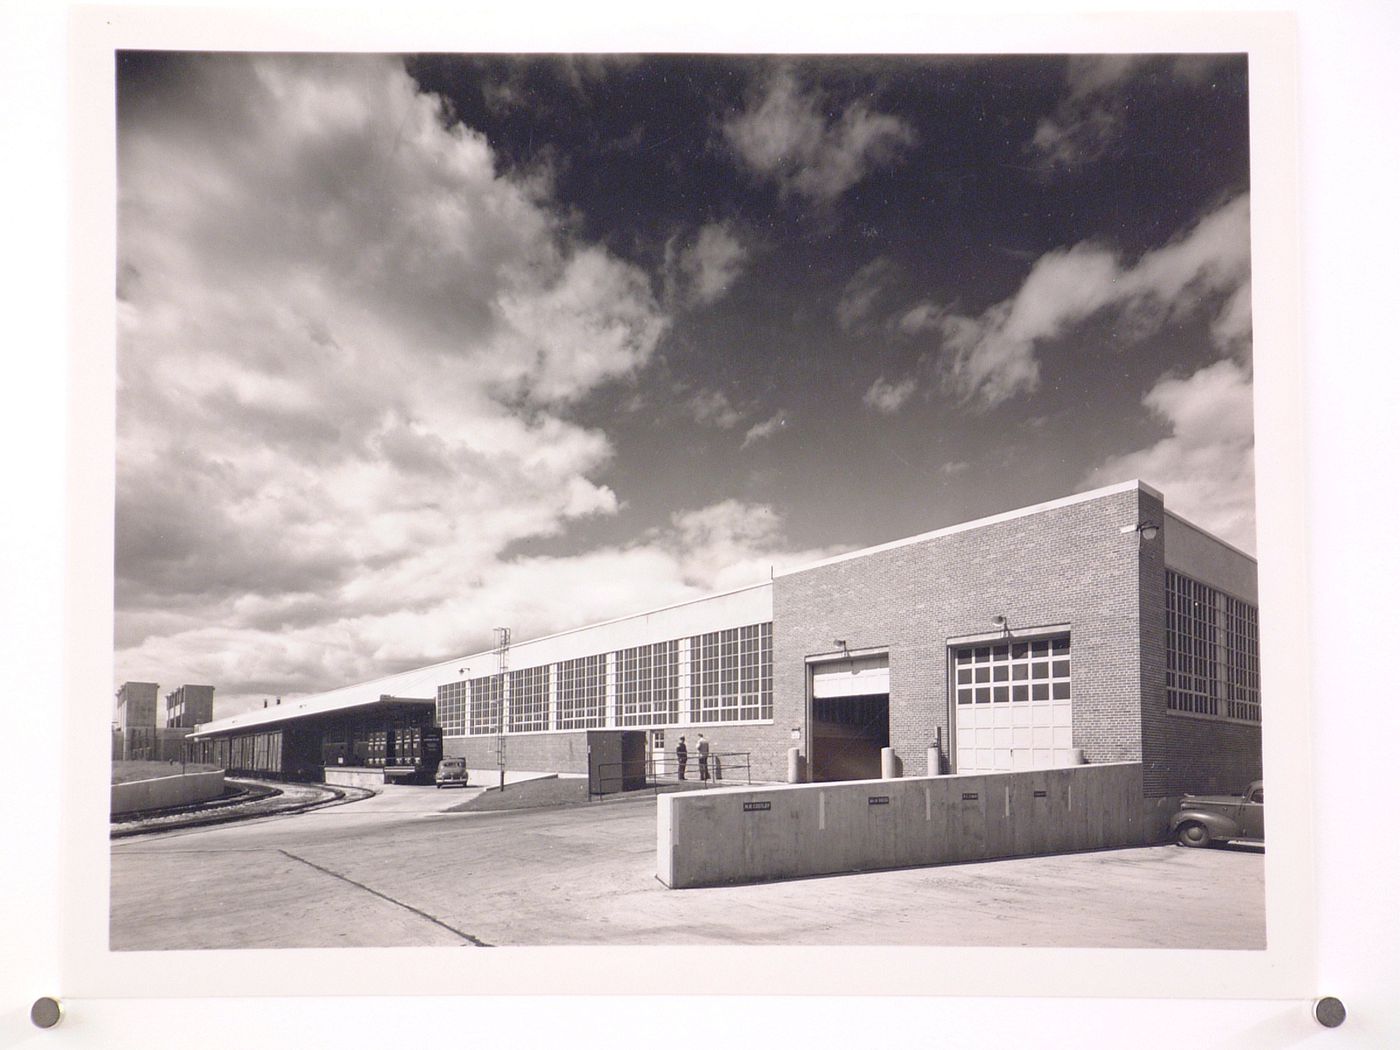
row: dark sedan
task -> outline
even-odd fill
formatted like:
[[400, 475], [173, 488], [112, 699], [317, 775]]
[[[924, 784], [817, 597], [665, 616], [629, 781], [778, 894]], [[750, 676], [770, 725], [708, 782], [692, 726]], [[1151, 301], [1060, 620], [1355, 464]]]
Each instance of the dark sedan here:
[[1219, 795], [1185, 795], [1170, 822], [1170, 832], [1179, 844], [1189, 847], [1203, 847], [1218, 842], [1233, 841], [1264, 842], [1264, 810], [1262, 781], [1254, 781], [1241, 796]]

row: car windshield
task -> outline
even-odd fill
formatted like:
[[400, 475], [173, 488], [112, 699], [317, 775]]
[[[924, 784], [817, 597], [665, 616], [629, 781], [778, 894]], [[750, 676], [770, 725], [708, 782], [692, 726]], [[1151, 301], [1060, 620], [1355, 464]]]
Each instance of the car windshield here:
[[458, 759], [449, 758], [443, 760], [440, 767], [447, 770], [460, 770], [465, 768], [465, 759]]

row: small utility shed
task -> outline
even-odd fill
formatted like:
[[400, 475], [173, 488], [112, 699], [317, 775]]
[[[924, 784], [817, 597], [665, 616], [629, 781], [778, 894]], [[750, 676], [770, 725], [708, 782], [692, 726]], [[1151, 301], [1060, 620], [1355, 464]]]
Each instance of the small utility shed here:
[[589, 795], [601, 795], [641, 789], [647, 786], [646, 732], [638, 730], [596, 730], [587, 732]]

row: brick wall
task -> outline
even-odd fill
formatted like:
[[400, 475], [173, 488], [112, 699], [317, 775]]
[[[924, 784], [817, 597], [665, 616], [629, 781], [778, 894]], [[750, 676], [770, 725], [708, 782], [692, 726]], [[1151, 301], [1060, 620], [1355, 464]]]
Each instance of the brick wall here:
[[[512, 770], [572, 773], [587, 773], [587, 752], [586, 733], [580, 732], [508, 734], [506, 738], [507, 768]], [[496, 736], [444, 737], [444, 755], [467, 758], [468, 767], [475, 769], [497, 767]]]
[[[788, 748], [797, 744], [790, 739], [791, 726], [752, 725], [728, 726], [710, 724], [705, 726], [665, 727], [668, 758], [674, 759], [675, 748], [681, 734], [685, 734], [689, 751], [688, 778], [698, 779], [698, 758], [695, 750], [700, 732], [704, 732], [713, 754], [721, 755], [726, 779], [745, 780], [744, 758], [735, 753], [748, 753], [752, 780], [783, 781], [786, 775]], [[588, 752], [585, 731], [506, 735], [507, 767], [512, 770], [587, 773]], [[493, 768], [497, 765], [495, 736], [444, 737], [444, 754], [466, 758], [469, 768]], [[667, 766], [668, 775], [674, 773], [674, 764]]]
[[[945, 767], [953, 745], [948, 702], [949, 641], [993, 631], [992, 616], [1004, 614], [1013, 630], [1068, 623], [1072, 640], [1073, 742], [1091, 762], [1143, 761], [1146, 795], [1156, 798], [1188, 791], [1234, 791], [1260, 774], [1259, 728], [1168, 715], [1165, 694], [1165, 571], [1163, 535], [1146, 542], [1121, 527], [1165, 520], [1161, 499], [1146, 489], [1129, 490], [939, 536], [784, 576], [774, 580], [774, 722], [767, 725], [665, 727], [668, 754], [684, 731], [692, 753], [702, 727], [714, 752], [749, 752], [754, 781], [784, 781], [789, 747], [807, 748], [807, 656], [831, 653], [838, 637], [854, 649], [888, 646], [890, 670], [890, 736], [906, 776], [927, 774], [926, 748], [942, 729]], [[585, 773], [588, 765], [584, 732], [508, 735], [507, 760], [510, 769]], [[446, 738], [446, 754], [465, 756], [473, 769], [495, 766], [495, 736]]]
[[948, 640], [993, 631], [992, 616], [1005, 615], [1012, 629], [1069, 623], [1072, 641], [1074, 746], [1083, 748], [1090, 763], [1140, 760], [1144, 684], [1149, 672], [1140, 663], [1141, 581], [1148, 544], [1119, 529], [1161, 512], [1161, 503], [1137, 488], [925, 540], [777, 578], [774, 591], [775, 639], [775, 718], [778, 726], [805, 725], [806, 656], [832, 652], [834, 639], [844, 639], [851, 649], [888, 646], [890, 662], [890, 736], [907, 776], [927, 773], [926, 748], [941, 727], [945, 761], [952, 745], [948, 701]]
[[[1165, 565], [1166, 537], [1164, 531], [1152, 541], [1141, 541], [1140, 549], [1139, 617], [1141, 626], [1140, 647], [1140, 717], [1144, 792], [1146, 797], [1155, 798], [1170, 794], [1162, 753], [1167, 728], [1166, 701], [1166, 612]], [[1142, 493], [1142, 519], [1164, 525], [1164, 508], [1161, 500], [1149, 493]]]
[[1186, 793], [1207, 794], [1237, 794], [1251, 781], [1262, 778], [1261, 730], [1259, 726], [1224, 722], [1169, 713], [1161, 743], [1153, 750], [1156, 791], [1149, 790], [1147, 794], [1178, 795]]

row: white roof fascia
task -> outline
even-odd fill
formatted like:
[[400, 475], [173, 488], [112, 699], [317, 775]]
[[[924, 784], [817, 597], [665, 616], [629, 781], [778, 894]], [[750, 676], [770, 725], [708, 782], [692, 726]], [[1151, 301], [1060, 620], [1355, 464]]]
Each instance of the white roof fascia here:
[[267, 707], [209, 722], [196, 727], [193, 736], [201, 737], [227, 731], [272, 725], [308, 716], [377, 705], [382, 703], [435, 704], [435, 699], [396, 696], [389, 694], [354, 693], [344, 696], [329, 697], [318, 702], [315, 696], [303, 700]]
[[794, 569], [775, 574], [777, 576], [786, 576], [924, 542], [941, 537], [974, 530], [1128, 491], [1141, 490], [1162, 500], [1162, 494], [1140, 480], [1132, 480], [1105, 487], [949, 526], [901, 539], [837, 555]]

